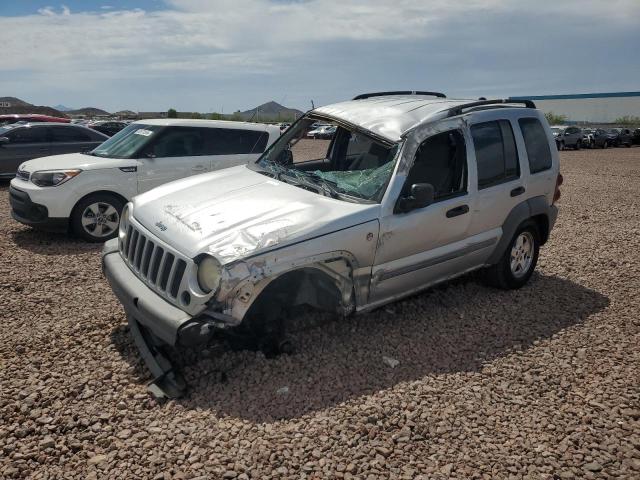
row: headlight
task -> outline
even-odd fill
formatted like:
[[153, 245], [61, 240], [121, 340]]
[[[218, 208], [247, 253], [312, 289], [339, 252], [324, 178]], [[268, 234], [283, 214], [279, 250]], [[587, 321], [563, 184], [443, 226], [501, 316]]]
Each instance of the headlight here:
[[208, 293], [217, 289], [220, 283], [222, 268], [220, 262], [212, 256], [205, 256], [198, 265], [197, 276], [198, 283], [200, 287], [204, 292]]
[[82, 170], [78, 169], [74, 169], [72, 170], [58, 170], [40, 171], [34, 172], [31, 176], [31, 182], [42, 187], [47, 187], [58, 186], [66, 182], [81, 173]]
[[124, 239], [126, 235], [127, 230], [129, 221], [131, 217], [132, 207], [132, 203], [127, 203], [124, 208], [121, 214], [120, 218], [119, 231], [119, 235], [120, 239]]

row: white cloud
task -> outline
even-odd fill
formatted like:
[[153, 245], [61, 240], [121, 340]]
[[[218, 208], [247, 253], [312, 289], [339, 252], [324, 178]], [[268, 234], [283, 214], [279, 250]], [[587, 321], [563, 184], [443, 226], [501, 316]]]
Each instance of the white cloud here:
[[[216, 79], [259, 74], [276, 76], [312, 53], [323, 52], [318, 64], [330, 64], [337, 51], [322, 51], [322, 46], [374, 44], [396, 49], [399, 59], [404, 54], [403, 47], [433, 42], [450, 46], [443, 50], [425, 51], [424, 62], [431, 58], [450, 57], [478, 46], [504, 54], [518, 50], [535, 49], [538, 41], [550, 35], [562, 36], [565, 32], [547, 32], [545, 22], [566, 20], [568, 33], [582, 29], [586, 39], [596, 23], [601, 34], [635, 27], [640, 16], [640, 0], [615, 0], [607, 2], [578, 0], [535, 2], [528, 0], [470, 0], [462, 3], [443, 0], [312, 0], [297, 2], [262, 0], [168, 0], [168, 10], [149, 12], [138, 10], [114, 10], [105, 5], [94, 12], [71, 12], [68, 7], [39, 9], [37, 14], [20, 17], [0, 18], [0, 42], [3, 46], [0, 76], [18, 81], [16, 75], [23, 75], [22, 81], [34, 83], [63, 79], [66, 86], [84, 88], [93, 82], [103, 85], [126, 78], [193, 77]], [[455, 29], [462, 23], [480, 30], [497, 19], [523, 18], [532, 17], [529, 31], [515, 32], [512, 39], [499, 32], [480, 31], [481, 36], [461, 42], [466, 33]], [[354, 57], [352, 61], [365, 67], [373, 59]], [[318, 76], [325, 74], [319, 65]]]

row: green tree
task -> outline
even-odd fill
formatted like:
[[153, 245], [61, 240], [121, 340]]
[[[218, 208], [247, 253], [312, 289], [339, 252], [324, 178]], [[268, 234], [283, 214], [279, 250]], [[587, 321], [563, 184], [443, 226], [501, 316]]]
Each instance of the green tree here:
[[210, 114], [208, 118], [211, 120], [222, 120], [223, 118], [221, 114], [216, 112], [214, 112]]
[[190, 118], [193, 119], [202, 119], [203, 117], [200, 113], [196, 112], [193, 112], [190, 114]]
[[616, 119], [615, 119], [614, 123], [621, 125], [628, 126], [633, 126], [640, 125], [640, 117], [636, 116], [626, 115], [628, 116], [623, 116]]
[[564, 123], [567, 119], [566, 115], [559, 114], [561, 115], [555, 114], [556, 113], [550, 111], [545, 113], [545, 117], [550, 125], [555, 125]]
[[177, 112], [175, 109], [171, 108], [167, 111], [167, 118], [176, 118], [178, 117]]

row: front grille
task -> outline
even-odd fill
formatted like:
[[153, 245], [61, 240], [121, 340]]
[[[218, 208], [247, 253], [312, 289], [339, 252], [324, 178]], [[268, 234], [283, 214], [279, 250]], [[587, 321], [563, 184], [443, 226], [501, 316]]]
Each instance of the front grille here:
[[173, 253], [164, 248], [154, 239], [147, 236], [129, 223], [124, 241], [120, 241], [120, 253], [129, 266], [143, 281], [157, 292], [174, 300], [177, 298], [186, 268], [187, 264], [185, 260], [178, 257]]
[[16, 177], [23, 180], [28, 181], [30, 177], [30, 172], [23, 170], [18, 170], [16, 174]]

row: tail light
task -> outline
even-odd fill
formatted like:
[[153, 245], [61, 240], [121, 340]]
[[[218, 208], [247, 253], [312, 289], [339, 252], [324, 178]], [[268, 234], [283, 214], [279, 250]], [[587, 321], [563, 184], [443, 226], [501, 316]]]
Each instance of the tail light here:
[[553, 200], [552, 204], [556, 204], [554, 203], [559, 200], [561, 196], [560, 188], [559, 188], [563, 183], [563, 175], [560, 173], [558, 173]]

